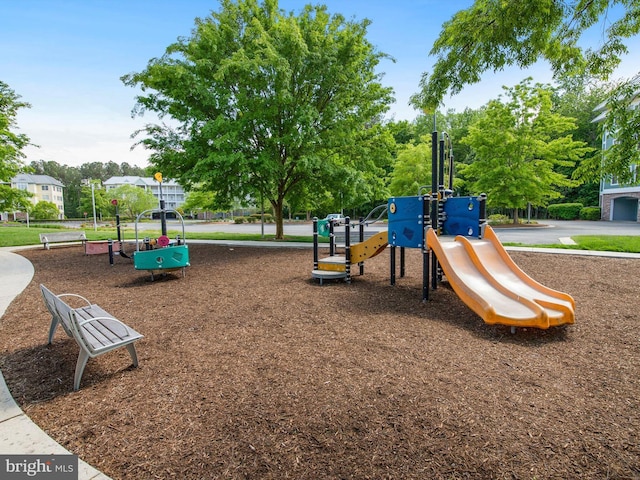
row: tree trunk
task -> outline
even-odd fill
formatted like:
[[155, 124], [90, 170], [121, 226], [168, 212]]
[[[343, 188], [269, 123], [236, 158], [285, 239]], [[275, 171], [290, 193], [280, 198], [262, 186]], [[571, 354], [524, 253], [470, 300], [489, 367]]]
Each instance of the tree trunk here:
[[284, 202], [282, 198], [275, 200], [271, 200], [271, 204], [273, 208], [274, 212], [276, 226], [276, 230], [275, 239], [277, 240], [281, 240], [284, 238], [283, 219], [283, 210]]
[[514, 208], [513, 211], [513, 224], [518, 224], [519, 222], [518, 212], [518, 208]]

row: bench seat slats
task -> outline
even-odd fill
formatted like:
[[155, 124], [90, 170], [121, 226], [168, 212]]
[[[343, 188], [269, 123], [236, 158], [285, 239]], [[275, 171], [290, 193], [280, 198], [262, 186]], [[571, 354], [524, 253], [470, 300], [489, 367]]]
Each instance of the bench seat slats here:
[[127, 331], [119, 322], [111, 322], [107, 320], [96, 320], [82, 326], [82, 331], [86, 340], [90, 343], [92, 349], [96, 351], [103, 348], [129, 340], [135, 335], [140, 335], [136, 332], [131, 330]]
[[[138, 365], [137, 354], [135, 350], [134, 342], [143, 336], [114, 317], [96, 304], [92, 304], [83, 297], [73, 294], [66, 294], [56, 295], [41, 284], [41, 291], [46, 305], [52, 315], [52, 319], [49, 335], [49, 343], [52, 342], [53, 335], [58, 324], [62, 324], [66, 333], [74, 338], [80, 347], [74, 380], [74, 390], [78, 390], [82, 374], [88, 359], [121, 347], [126, 347], [132, 359], [134, 366]], [[88, 305], [74, 309], [61, 298], [66, 296], [78, 297], [84, 300]]]

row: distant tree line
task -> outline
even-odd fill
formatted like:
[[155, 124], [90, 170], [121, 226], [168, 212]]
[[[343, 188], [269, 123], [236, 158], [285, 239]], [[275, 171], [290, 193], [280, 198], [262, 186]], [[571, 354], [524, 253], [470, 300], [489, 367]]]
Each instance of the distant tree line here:
[[[152, 167], [145, 168], [129, 165], [126, 161], [120, 164], [110, 161], [106, 163], [98, 162], [85, 163], [78, 167], [62, 165], [54, 161], [37, 160], [28, 164], [28, 169], [32, 174], [47, 175], [60, 181], [64, 186], [63, 193], [65, 208], [65, 215], [69, 218], [82, 218], [87, 210], [91, 213], [91, 208], [87, 209], [91, 204], [85, 191], [83, 195], [83, 183], [97, 182], [101, 183], [114, 176], [152, 176], [155, 172]], [[84, 185], [84, 189], [90, 190]]]

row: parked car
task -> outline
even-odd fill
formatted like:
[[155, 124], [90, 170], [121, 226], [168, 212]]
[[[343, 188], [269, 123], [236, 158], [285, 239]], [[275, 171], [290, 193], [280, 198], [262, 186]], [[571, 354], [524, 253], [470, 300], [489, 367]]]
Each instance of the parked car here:
[[336, 213], [331, 213], [333, 214], [328, 214], [325, 218], [325, 220], [330, 221], [332, 221], [338, 223], [344, 221], [345, 218], [344, 215]]

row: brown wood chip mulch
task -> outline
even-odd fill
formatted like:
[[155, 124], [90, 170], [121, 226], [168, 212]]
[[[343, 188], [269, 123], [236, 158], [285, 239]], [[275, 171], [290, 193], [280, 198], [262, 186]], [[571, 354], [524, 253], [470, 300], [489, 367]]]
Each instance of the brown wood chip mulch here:
[[[530, 275], [545, 285], [574, 295], [577, 306], [575, 326], [548, 330], [522, 329], [511, 335], [509, 327], [487, 326], [444, 283], [425, 305], [421, 300], [422, 273], [420, 251], [407, 250], [407, 276], [390, 287], [388, 252], [365, 263], [365, 275], [355, 277], [352, 284], [333, 283], [320, 286], [311, 279], [312, 253], [309, 249], [273, 249], [192, 244], [186, 278], [170, 273], [151, 282], [146, 272], [134, 270], [130, 260], [118, 257], [112, 268], [105, 255], [85, 256], [80, 246], [20, 252], [35, 265], [35, 278], [0, 319], [0, 367], [15, 399], [32, 419], [59, 443], [114, 479], [287, 479], [431, 479], [640, 479], [640, 372], [639, 295], [640, 260], [516, 252], [511, 256]], [[37, 288], [41, 282], [57, 293], [81, 293], [146, 336], [137, 345], [140, 367], [132, 368], [125, 348], [88, 361], [79, 392], [71, 391], [78, 346], [59, 329], [51, 346], [46, 345], [50, 319]]]

